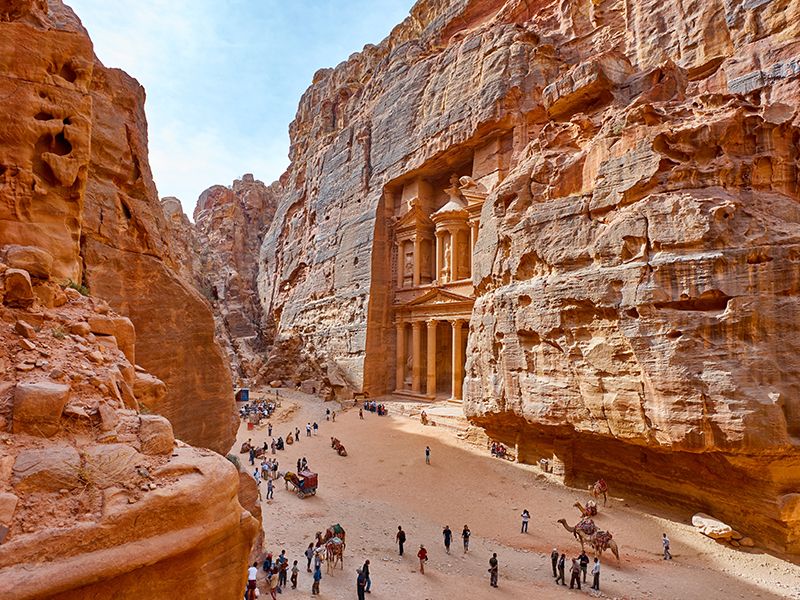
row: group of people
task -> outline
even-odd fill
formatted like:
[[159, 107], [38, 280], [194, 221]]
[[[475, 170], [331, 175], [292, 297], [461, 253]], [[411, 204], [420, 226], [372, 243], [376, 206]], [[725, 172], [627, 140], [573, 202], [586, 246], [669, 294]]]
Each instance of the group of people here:
[[[373, 412], [380, 416], [388, 415], [388, 410], [385, 405], [377, 402], [373, 400], [371, 401], [364, 401], [363, 406], [363, 410]], [[363, 417], [363, 413], [361, 413], [362, 419]]]
[[505, 458], [507, 454], [507, 450], [506, 446], [498, 442], [491, 442], [491, 455], [495, 457], [501, 458]]
[[249, 402], [239, 409], [240, 418], [244, 419], [248, 419], [255, 424], [260, 424], [262, 419], [269, 419], [275, 410], [276, 406], [275, 402], [264, 400], [259, 402]]
[[[570, 574], [570, 589], [581, 589], [581, 575], [584, 585], [586, 582], [588, 569], [590, 561], [584, 550], [579, 555], [571, 559]], [[560, 554], [555, 547], [551, 553], [551, 563], [555, 583], [566, 586], [565, 580], [566, 558], [565, 552]], [[595, 557], [592, 567], [592, 573], [593, 581], [590, 588], [599, 592], [600, 566], [599, 558]]]

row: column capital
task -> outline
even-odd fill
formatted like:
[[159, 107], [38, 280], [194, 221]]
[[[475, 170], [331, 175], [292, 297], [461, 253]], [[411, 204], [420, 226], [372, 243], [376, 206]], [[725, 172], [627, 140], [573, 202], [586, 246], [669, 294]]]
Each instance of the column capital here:
[[423, 322], [421, 321], [412, 321], [412, 328], [417, 329], [421, 329]]
[[426, 322], [428, 328], [432, 328], [437, 326], [439, 321], [436, 319], [428, 319]]

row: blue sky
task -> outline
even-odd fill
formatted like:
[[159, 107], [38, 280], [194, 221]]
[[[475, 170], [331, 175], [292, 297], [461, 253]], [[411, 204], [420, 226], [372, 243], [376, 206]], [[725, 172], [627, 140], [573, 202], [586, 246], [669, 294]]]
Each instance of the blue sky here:
[[113, 0], [65, 0], [78, 14], [94, 42], [96, 54], [106, 66], [122, 68], [141, 82], [147, 91], [150, 161], [160, 196], [178, 196], [190, 217], [199, 194], [213, 184], [227, 185], [247, 171], [269, 184], [288, 166], [288, 124], [294, 117], [299, 99], [318, 68], [334, 66], [368, 43], [377, 43], [407, 16], [414, 0]]

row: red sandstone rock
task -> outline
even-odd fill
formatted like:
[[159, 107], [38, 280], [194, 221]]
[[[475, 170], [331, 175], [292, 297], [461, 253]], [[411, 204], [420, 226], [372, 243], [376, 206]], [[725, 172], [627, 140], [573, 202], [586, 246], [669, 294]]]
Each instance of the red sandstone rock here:
[[657, 0], [579, 2], [536, 3], [475, 0], [448, 3], [417, 2], [410, 17], [384, 41], [315, 76], [290, 127], [292, 164], [282, 177], [278, 207], [262, 246], [258, 290], [272, 346], [264, 372], [295, 381], [314, 379], [344, 396], [363, 390], [375, 395], [392, 390], [395, 364], [394, 285], [397, 269], [394, 229], [404, 190], [416, 177], [435, 194], [444, 190], [451, 175], [480, 175], [488, 193], [471, 262], [477, 298], [469, 327], [464, 410], [493, 437], [518, 447], [522, 460], [554, 459], [570, 483], [582, 484], [603, 475], [613, 486], [668, 499], [691, 515], [700, 505], [773, 548], [800, 550], [800, 517], [785, 492], [800, 489], [797, 321], [799, 305], [796, 267], [800, 71], [800, 5], [783, 2], [713, 2], [681, 7]]
[[[139, 356], [135, 358], [168, 385], [162, 409], [183, 439], [224, 452], [230, 448], [234, 436], [233, 395], [229, 368], [214, 338], [214, 324], [209, 305], [177, 274], [178, 264], [166, 232], [166, 224], [148, 165], [144, 92], [137, 82], [119, 70], [105, 68], [94, 56], [88, 36], [71, 10], [57, 2], [16, 3], [0, 22], [0, 92], [7, 124], [0, 132], [0, 235], [3, 244], [35, 249], [6, 251], [7, 264], [28, 264], [33, 276], [87, 285], [93, 295], [106, 300], [137, 327]], [[10, 279], [5, 294], [5, 304], [30, 306], [34, 298], [34, 289], [21, 273]], [[46, 307], [64, 303], [60, 293], [52, 288], [36, 286], [36, 296]], [[123, 349], [130, 349], [130, 342], [120, 339]], [[198, 377], [195, 365], [204, 365]]]

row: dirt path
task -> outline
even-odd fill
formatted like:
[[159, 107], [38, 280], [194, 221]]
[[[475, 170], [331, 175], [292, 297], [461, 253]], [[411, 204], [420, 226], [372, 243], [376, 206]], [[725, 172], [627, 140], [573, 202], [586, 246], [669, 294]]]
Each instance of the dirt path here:
[[[278, 484], [273, 501], [263, 502], [266, 548], [276, 556], [282, 548], [301, 568], [298, 591], [287, 590], [282, 597], [310, 595], [311, 582], [302, 553], [318, 531], [338, 522], [348, 531], [344, 570], [328, 576], [323, 566], [322, 598], [356, 598], [356, 567], [371, 559], [372, 598], [401, 599], [567, 598], [590, 594], [602, 598], [699, 599], [706, 600], [800, 598], [800, 567], [755, 550], [746, 552], [724, 547], [696, 533], [691, 526], [646, 514], [631, 501], [614, 498], [596, 519], [598, 526], [613, 532], [622, 552], [620, 565], [609, 552], [601, 558], [601, 592], [569, 590], [554, 584], [548, 557], [553, 546], [573, 557], [581, 551], [578, 542], [556, 521], [561, 517], [573, 524], [580, 517], [572, 502], [587, 500], [587, 493], [543, 480], [532, 467], [495, 459], [440, 427], [425, 427], [408, 417], [366, 415], [362, 422], [356, 409], [337, 414], [336, 423], [325, 422], [325, 408], [337, 406], [300, 393], [282, 390], [283, 408], [291, 414], [275, 417], [273, 434], [284, 436], [296, 426], [302, 430], [301, 441], [278, 453], [281, 471], [294, 470], [297, 457], [307, 457], [312, 470], [319, 473], [320, 488], [317, 496], [301, 499]], [[496, 551], [500, 562], [500, 586], [495, 590], [488, 585], [488, 559]], [[258, 444], [266, 439], [266, 427], [249, 432], [242, 426], [236, 447], [250, 436]], [[394, 540], [398, 524], [407, 531], [406, 555], [399, 558]], [[662, 560], [660, 538], [665, 530], [671, 539], [674, 561]], [[455, 532], [450, 556], [444, 553], [441, 531], [446, 524]], [[426, 545], [430, 559], [422, 576], [415, 556], [420, 544]], [[466, 523], [473, 533], [468, 555], [461, 550], [460, 530]], [[330, 448], [330, 436], [340, 438], [350, 454], [341, 458]], [[525, 507], [531, 512], [530, 533], [521, 535], [519, 515]], [[305, 423], [318, 421], [319, 436], [305, 438]], [[424, 446], [432, 449], [432, 465], [424, 465]]]

